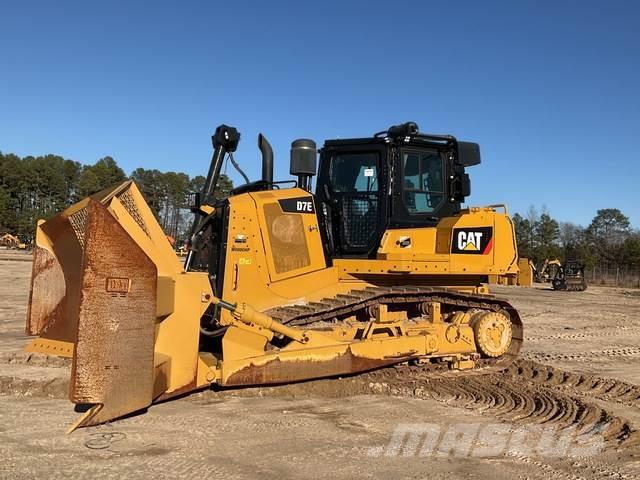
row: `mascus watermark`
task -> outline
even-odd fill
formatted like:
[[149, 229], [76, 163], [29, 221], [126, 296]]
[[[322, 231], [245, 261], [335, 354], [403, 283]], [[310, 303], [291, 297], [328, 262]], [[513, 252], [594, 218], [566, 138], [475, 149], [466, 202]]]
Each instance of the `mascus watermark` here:
[[531, 457], [586, 457], [596, 455], [605, 448], [605, 440], [603, 433], [607, 428], [607, 423], [600, 423], [562, 428], [556, 425], [515, 426], [506, 424], [457, 423], [443, 425], [434, 423], [402, 423], [395, 428], [388, 444], [369, 448], [366, 455], [373, 457], [496, 457], [508, 455], [517, 455]]

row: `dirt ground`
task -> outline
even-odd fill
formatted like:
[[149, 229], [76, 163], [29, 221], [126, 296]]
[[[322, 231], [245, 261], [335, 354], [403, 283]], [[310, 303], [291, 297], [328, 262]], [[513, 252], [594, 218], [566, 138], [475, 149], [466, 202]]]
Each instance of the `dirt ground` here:
[[494, 293], [510, 300], [521, 313], [526, 331], [521, 359], [506, 371], [484, 375], [425, 375], [419, 367], [401, 366], [347, 378], [316, 381], [280, 387], [201, 392], [151, 407], [148, 412], [102, 426], [86, 428], [65, 436], [65, 430], [78, 416], [67, 398], [68, 362], [20, 353], [28, 340], [23, 329], [31, 264], [27, 253], [0, 252], [0, 478], [196, 478], [322, 478], [549, 479], [640, 478], [640, 291], [592, 287], [585, 292], [555, 292], [541, 284], [533, 288], [495, 287]]

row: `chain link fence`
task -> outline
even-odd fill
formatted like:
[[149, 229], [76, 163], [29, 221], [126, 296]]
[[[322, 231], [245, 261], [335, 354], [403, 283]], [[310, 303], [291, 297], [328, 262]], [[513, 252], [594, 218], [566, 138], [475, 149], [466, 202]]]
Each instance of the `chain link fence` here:
[[592, 285], [610, 286], [632, 288], [640, 288], [640, 270], [636, 269], [631, 269], [623, 267], [599, 267], [597, 266], [592, 269], [585, 269], [585, 277], [588, 283]]

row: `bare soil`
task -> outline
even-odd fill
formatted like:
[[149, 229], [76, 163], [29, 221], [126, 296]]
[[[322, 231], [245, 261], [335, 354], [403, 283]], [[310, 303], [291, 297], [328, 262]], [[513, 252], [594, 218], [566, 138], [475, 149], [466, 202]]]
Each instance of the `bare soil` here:
[[[67, 398], [69, 361], [24, 353], [24, 328], [31, 263], [28, 253], [0, 252], [0, 478], [196, 478], [422, 478], [561, 479], [640, 478], [640, 291], [593, 287], [584, 292], [555, 292], [541, 284], [532, 288], [494, 287], [494, 293], [510, 300], [519, 309], [525, 325], [525, 340], [521, 359], [504, 372], [485, 375], [425, 374], [419, 367], [404, 365], [346, 378], [322, 380], [278, 387], [204, 391], [151, 407], [146, 413], [65, 435], [66, 428], [78, 417]], [[518, 432], [546, 429], [556, 435], [572, 431], [575, 445], [597, 437], [599, 448], [581, 456], [572, 456], [555, 443], [544, 452], [534, 440], [489, 453], [479, 448], [482, 435], [454, 435], [456, 429], [483, 432], [503, 426], [513, 439]], [[405, 437], [399, 450], [392, 447], [398, 428], [421, 428], [426, 425], [443, 433], [433, 451], [427, 451], [425, 436]], [[465, 440], [472, 439], [472, 448], [464, 450]], [[497, 444], [484, 438], [485, 448]]]

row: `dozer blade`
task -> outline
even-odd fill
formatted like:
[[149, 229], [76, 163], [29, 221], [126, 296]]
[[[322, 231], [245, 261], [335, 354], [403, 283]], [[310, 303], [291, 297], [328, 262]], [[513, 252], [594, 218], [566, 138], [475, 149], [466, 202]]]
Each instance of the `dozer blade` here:
[[[184, 275], [182, 266], [137, 188], [131, 181], [117, 187], [81, 201], [49, 220], [38, 224], [26, 329], [27, 334], [37, 336], [26, 350], [72, 358], [69, 400], [90, 407], [76, 426], [95, 425], [146, 408], [158, 397], [197, 388], [198, 336], [203, 294], [209, 293], [207, 275]], [[178, 293], [181, 301], [175, 301]]]
[[104, 206], [92, 200], [88, 206], [88, 216], [85, 229], [84, 246], [80, 288], [78, 332], [75, 352], [73, 358], [70, 398], [75, 403], [104, 405], [95, 415], [87, 419], [85, 424], [100, 423], [146, 407], [151, 404], [153, 397], [154, 367], [154, 341], [156, 310], [157, 269], [153, 263], [107, 210]]

